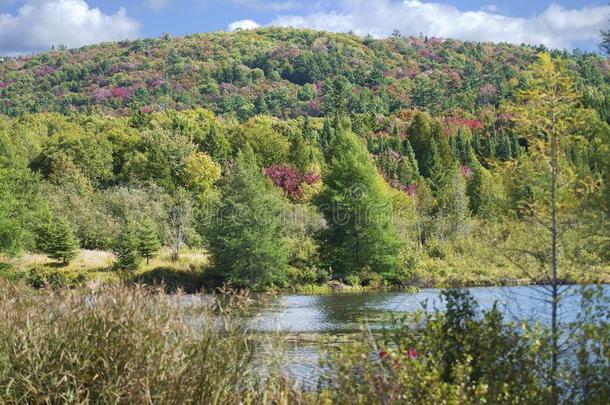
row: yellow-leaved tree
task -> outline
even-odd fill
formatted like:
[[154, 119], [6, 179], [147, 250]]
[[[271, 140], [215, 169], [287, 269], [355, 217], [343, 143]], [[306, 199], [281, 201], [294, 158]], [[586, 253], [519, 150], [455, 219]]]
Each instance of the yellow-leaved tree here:
[[506, 256], [519, 266], [529, 278], [545, 284], [544, 288], [550, 305], [550, 329], [548, 351], [544, 354], [549, 366], [545, 373], [548, 383], [550, 403], [558, 403], [560, 395], [558, 361], [562, 350], [561, 345], [559, 319], [559, 302], [567, 288], [562, 285], [568, 279], [576, 281], [574, 268], [581, 269], [587, 266], [588, 256], [583, 243], [584, 226], [582, 213], [585, 208], [588, 196], [595, 191], [598, 183], [581, 158], [588, 148], [588, 121], [599, 120], [598, 113], [583, 107], [574, 76], [568, 69], [564, 60], [552, 58], [549, 53], [541, 53], [527, 73], [525, 87], [517, 92], [513, 103], [504, 106], [527, 150], [519, 159], [507, 163], [504, 168], [510, 184], [509, 189], [521, 221], [505, 234], [501, 246]]

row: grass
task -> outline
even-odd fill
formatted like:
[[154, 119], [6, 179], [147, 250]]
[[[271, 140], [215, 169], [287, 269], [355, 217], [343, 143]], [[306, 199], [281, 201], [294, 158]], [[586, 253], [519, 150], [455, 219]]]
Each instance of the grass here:
[[[367, 329], [358, 333], [324, 336], [309, 334], [288, 336], [277, 332], [258, 333], [249, 329], [248, 319], [259, 310], [265, 310], [265, 300], [255, 300], [245, 293], [233, 293], [200, 300], [165, 294], [163, 290], [145, 286], [93, 285], [71, 289], [32, 289], [24, 284], [0, 280], [0, 381], [0, 404], [98, 404], [293, 404], [496, 403], [544, 403], [549, 396], [544, 376], [548, 363], [548, 336], [534, 328], [525, 333], [517, 326], [503, 323], [500, 312], [477, 314], [467, 296], [455, 291], [447, 293], [456, 296], [445, 312], [415, 314], [376, 334]], [[569, 357], [562, 358], [561, 373], [566, 376], [561, 403], [605, 403], [610, 393], [607, 377], [610, 366], [607, 356], [610, 340], [607, 299], [588, 303], [592, 317], [586, 326], [579, 329], [574, 341], [578, 346], [578, 365]], [[320, 384], [305, 391], [282, 372], [284, 349], [290, 345], [308, 344], [325, 348], [320, 360]]]
[[24, 280], [33, 287], [41, 287], [47, 284], [56, 287], [74, 287], [87, 284], [114, 283], [127, 280], [152, 285], [164, 285], [168, 292], [175, 292], [180, 289], [192, 293], [202, 290], [205, 284], [204, 274], [208, 261], [208, 257], [204, 252], [196, 250], [185, 250], [177, 261], [173, 261], [170, 249], [164, 249], [148, 263], [143, 263], [135, 274], [121, 274], [114, 269], [113, 265], [115, 258], [111, 252], [91, 250], [81, 250], [75, 259], [65, 266], [41, 254], [27, 253], [18, 258], [6, 259], [0, 263], [0, 277], [11, 280]]
[[32, 403], [95, 403], [166, 404], [189, 403], [225, 404], [274, 402], [285, 403], [289, 392], [283, 379], [270, 366], [262, 373], [258, 366], [262, 363], [272, 365], [275, 358], [282, 358], [278, 349], [273, 353], [266, 352], [267, 340], [278, 343], [279, 335], [254, 336], [246, 331], [240, 313], [248, 310], [251, 301], [244, 295], [235, 295], [216, 300], [190, 302], [188, 306], [180, 303], [180, 296], [169, 296], [159, 290], [142, 287], [103, 286], [41, 291], [18, 284], [0, 281], [0, 311], [4, 314], [0, 321], [0, 403], [9, 404]]
[[[183, 291], [192, 293], [218, 285], [211, 273], [206, 273], [209, 263], [209, 256], [203, 250], [184, 250], [177, 261], [173, 261], [170, 249], [164, 249], [148, 263], [143, 263], [135, 274], [121, 275], [113, 269], [114, 254], [104, 251], [82, 250], [70, 264], [63, 266], [43, 255], [28, 253], [19, 258], [0, 260], [0, 278], [15, 280], [22, 279], [38, 288], [48, 284], [58, 287], [71, 287], [91, 283], [112, 283], [124, 280], [152, 285], [163, 285], [167, 292]], [[411, 278], [395, 286], [379, 280], [367, 286], [341, 285], [339, 289], [329, 283], [296, 285], [286, 291], [304, 294], [356, 293], [365, 291], [386, 290], [412, 291], [418, 288], [435, 287], [460, 287], [535, 284], [542, 281], [524, 277], [520, 269], [497, 252], [494, 247], [475, 237], [438, 241], [414, 253]], [[576, 272], [568, 273], [562, 281], [568, 283], [610, 283], [610, 266], [596, 266], [587, 270], [585, 276]]]

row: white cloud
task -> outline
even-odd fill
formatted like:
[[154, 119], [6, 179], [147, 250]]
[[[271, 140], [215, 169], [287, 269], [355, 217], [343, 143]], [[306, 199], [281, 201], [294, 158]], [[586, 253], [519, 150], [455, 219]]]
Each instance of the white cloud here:
[[164, 8], [169, 2], [169, 0], [146, 0], [145, 5], [149, 8], [155, 11], [158, 11]]
[[[371, 34], [376, 37], [387, 37], [395, 28], [407, 35], [424, 35], [469, 40], [517, 43], [525, 43], [534, 45], [543, 44], [552, 48], [572, 48], [578, 46], [594, 48], [599, 41], [599, 31], [607, 25], [610, 18], [610, 6], [593, 6], [576, 9], [568, 9], [552, 3], [543, 13], [526, 18], [514, 17], [498, 14], [497, 9], [488, 8], [476, 11], [464, 11], [448, 4], [410, 0], [399, 2], [388, 0], [369, 1], [365, 0], [343, 0], [335, 10], [300, 15], [294, 14], [279, 15], [268, 25], [303, 27], [342, 32], [352, 31], [361, 35]], [[247, 20], [252, 26], [257, 23]]]
[[200, 0], [203, 5], [209, 5], [213, 3], [229, 4], [235, 6], [261, 11], [284, 12], [302, 7], [302, 5], [297, 1], [290, 0], [286, 1], [253, 0]]
[[255, 29], [261, 26], [256, 22], [252, 20], [247, 19], [245, 20], [241, 20], [230, 23], [228, 26], [229, 31], [233, 31], [237, 29]]
[[15, 14], [4, 13], [0, 15], [0, 54], [11, 55], [38, 51], [48, 49], [53, 45], [65, 45], [69, 47], [76, 47], [95, 43], [133, 38], [139, 36], [139, 23], [129, 17], [123, 8], [119, 9], [115, 14], [107, 15], [97, 8], [90, 7], [85, 0], [26, 0]]

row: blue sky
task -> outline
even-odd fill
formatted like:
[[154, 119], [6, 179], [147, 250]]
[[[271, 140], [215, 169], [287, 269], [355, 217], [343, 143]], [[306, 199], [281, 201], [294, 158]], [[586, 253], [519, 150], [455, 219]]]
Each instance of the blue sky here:
[[610, 26], [610, 7], [605, 0], [521, 0], [505, 1], [483, 0], [333, 0], [329, 1], [273, 0], [0, 0], [0, 54], [10, 55], [41, 51], [56, 45], [79, 46], [98, 42], [141, 37], [156, 37], [166, 32], [174, 35], [271, 25], [306, 27], [336, 31], [349, 31], [381, 37], [387, 36], [395, 28], [408, 35], [426, 34], [430, 36], [453, 37], [462, 39], [519, 43], [542, 44], [555, 48], [596, 50], [599, 42], [599, 29]]

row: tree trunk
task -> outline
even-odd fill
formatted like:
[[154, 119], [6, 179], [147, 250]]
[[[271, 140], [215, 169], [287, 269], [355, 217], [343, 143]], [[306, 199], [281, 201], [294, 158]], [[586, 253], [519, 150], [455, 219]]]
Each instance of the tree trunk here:
[[558, 358], [558, 319], [557, 319], [559, 299], [558, 286], [558, 277], [557, 270], [558, 266], [557, 253], [557, 219], [556, 194], [557, 172], [557, 138], [554, 132], [556, 118], [554, 113], [552, 118], [553, 126], [553, 132], [551, 135], [551, 215], [552, 219], [551, 230], [552, 243], [551, 284], [552, 291], [551, 326], [551, 368], [549, 377], [551, 388], [550, 404], [554, 405], [558, 403], [558, 384], [557, 380]]

